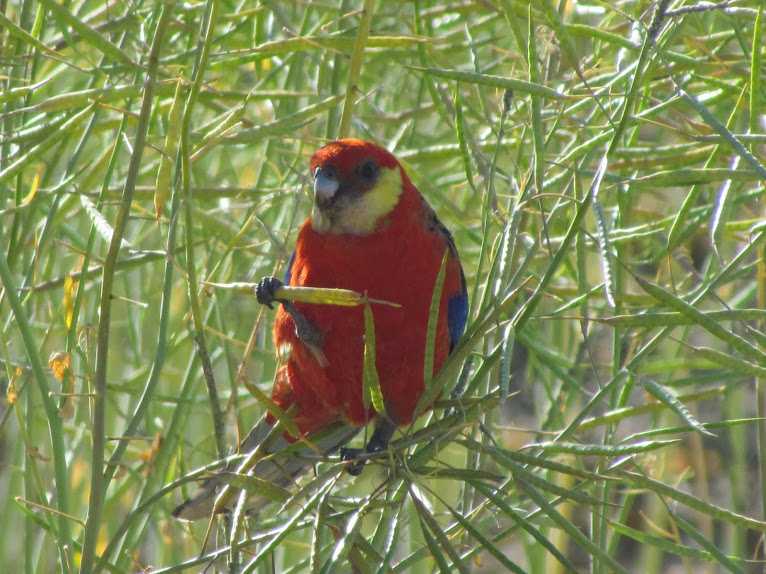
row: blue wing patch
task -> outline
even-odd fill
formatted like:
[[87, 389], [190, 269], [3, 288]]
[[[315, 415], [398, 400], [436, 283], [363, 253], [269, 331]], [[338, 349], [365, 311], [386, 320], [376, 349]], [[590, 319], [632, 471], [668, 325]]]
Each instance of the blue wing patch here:
[[452, 235], [446, 226], [444, 226], [428, 203], [421, 197], [426, 226], [429, 230], [438, 234], [445, 240], [451, 255], [458, 264], [460, 271], [460, 278], [461, 288], [460, 292], [452, 296], [448, 301], [447, 315], [450, 344], [450, 354], [456, 346], [465, 330], [468, 313], [468, 296], [465, 278], [456, 245]]
[[293, 251], [289, 259], [285, 270], [284, 277], [283, 281], [285, 285], [290, 285], [292, 273], [292, 268], [295, 258], [295, 251]]
[[460, 293], [453, 296], [448, 300], [447, 316], [450, 342], [450, 354], [457, 344], [465, 330], [468, 313], [468, 296], [463, 272], [461, 266], [461, 280], [462, 288]]

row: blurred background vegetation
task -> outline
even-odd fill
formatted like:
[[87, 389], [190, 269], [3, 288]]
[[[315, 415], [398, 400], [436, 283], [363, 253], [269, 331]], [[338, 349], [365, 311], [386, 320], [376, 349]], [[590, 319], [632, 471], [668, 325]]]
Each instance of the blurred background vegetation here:
[[[0, 4], [0, 504], [0, 569], [6, 572], [104, 571], [393, 572], [747, 572], [764, 570], [766, 276], [763, 221], [764, 163], [763, 1], [415, 1], [333, 0], [311, 1], [3, 0]], [[454, 235], [468, 276], [471, 299], [469, 330], [450, 369], [434, 383], [445, 387], [438, 409], [399, 436], [394, 459], [376, 462], [357, 480], [343, 474], [336, 460], [322, 462], [293, 498], [256, 517], [216, 521], [205, 545], [206, 524], [185, 525], [170, 518], [170, 510], [196, 487], [182, 478], [228, 453], [264, 409], [252, 389], [268, 393], [275, 365], [270, 336], [271, 314], [249, 296], [210, 288], [204, 282], [252, 281], [283, 270], [296, 231], [312, 205], [306, 161], [314, 149], [342, 133], [373, 140], [393, 150]]]

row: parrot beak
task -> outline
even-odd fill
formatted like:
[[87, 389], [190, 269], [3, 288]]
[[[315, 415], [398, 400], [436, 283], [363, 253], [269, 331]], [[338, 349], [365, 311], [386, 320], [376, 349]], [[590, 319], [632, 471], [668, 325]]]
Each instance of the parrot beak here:
[[319, 205], [331, 203], [340, 186], [335, 170], [331, 167], [318, 167], [314, 174], [314, 188], [315, 200]]

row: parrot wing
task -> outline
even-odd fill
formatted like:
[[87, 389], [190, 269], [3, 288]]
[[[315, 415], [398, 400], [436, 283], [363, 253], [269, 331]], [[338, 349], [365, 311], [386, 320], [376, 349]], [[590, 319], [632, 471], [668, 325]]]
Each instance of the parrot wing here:
[[283, 281], [285, 285], [290, 285], [292, 273], [292, 268], [296, 254], [294, 250], [289, 259], [285, 269]]
[[424, 201], [429, 229], [441, 236], [459, 273], [459, 287], [452, 293], [448, 293], [447, 317], [450, 343], [449, 351], [452, 352], [465, 330], [468, 314], [468, 295], [466, 282], [458, 251], [453, 237], [450, 231], [438, 218], [434, 210]]
[[[328, 455], [347, 443], [359, 432], [359, 428], [352, 427], [341, 422], [337, 422], [307, 437], [307, 441], [288, 442], [281, 432], [274, 432], [274, 427], [264, 416], [252, 429], [240, 445], [240, 452], [245, 455], [245, 461], [260, 447], [262, 457], [250, 470], [246, 470], [247, 462], [237, 461], [226, 466], [224, 473], [244, 474], [268, 481], [278, 486], [287, 487], [312, 463], [311, 456], [316, 457], [317, 454]], [[209, 517], [213, 511], [216, 499], [227, 480], [219, 474], [204, 481], [198, 493], [175, 508], [172, 515], [179, 520], [192, 521]], [[264, 496], [251, 495], [246, 506], [252, 512], [257, 512], [272, 500]]]

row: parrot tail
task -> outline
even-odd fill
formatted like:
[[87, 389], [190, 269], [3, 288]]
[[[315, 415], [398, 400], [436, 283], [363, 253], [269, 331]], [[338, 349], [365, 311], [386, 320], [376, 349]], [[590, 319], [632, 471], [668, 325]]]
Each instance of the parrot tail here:
[[[308, 436], [306, 441], [288, 442], [281, 432], [274, 432], [274, 425], [264, 417], [252, 429], [240, 445], [240, 452], [245, 455], [244, 462], [240, 460], [227, 466], [223, 472], [230, 474], [235, 473], [253, 476], [284, 488], [290, 486], [301, 473], [312, 464], [311, 456], [331, 454], [347, 443], [361, 430], [339, 421]], [[215, 507], [216, 498], [227, 483], [223, 476], [217, 475], [204, 481], [198, 493], [175, 508], [172, 514], [176, 519], [187, 521], [209, 518]], [[250, 495], [247, 505], [249, 512], [257, 512], [273, 499], [265, 496]], [[258, 450], [255, 466], [250, 462], [257, 448]]]

